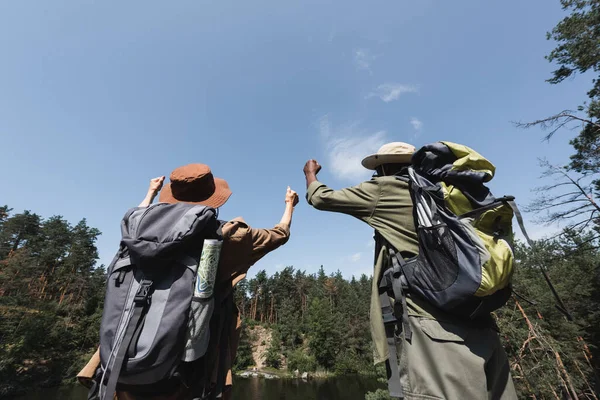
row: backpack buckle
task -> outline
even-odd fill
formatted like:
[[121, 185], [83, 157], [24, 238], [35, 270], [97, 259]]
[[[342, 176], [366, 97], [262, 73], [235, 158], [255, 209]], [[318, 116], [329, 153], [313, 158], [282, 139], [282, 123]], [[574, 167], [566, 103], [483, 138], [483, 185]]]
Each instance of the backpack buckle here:
[[383, 309], [382, 312], [382, 316], [384, 325], [395, 324], [399, 321], [395, 318], [395, 317], [391, 308], [392, 307], [387, 307], [385, 311]]
[[134, 298], [134, 303], [139, 304], [148, 303], [151, 287], [152, 289], [153, 282], [149, 280], [142, 280], [142, 281], [138, 290]]

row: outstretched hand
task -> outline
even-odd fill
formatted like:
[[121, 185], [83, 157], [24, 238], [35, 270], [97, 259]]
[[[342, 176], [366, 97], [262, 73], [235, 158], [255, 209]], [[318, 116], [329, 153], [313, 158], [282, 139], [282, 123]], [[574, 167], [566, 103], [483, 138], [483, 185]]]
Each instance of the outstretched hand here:
[[306, 176], [310, 175], [314, 175], [318, 174], [321, 169], [321, 166], [316, 160], [312, 159], [307, 161], [304, 167], [304, 173]]
[[286, 194], [285, 201], [287, 204], [291, 204], [294, 207], [298, 204], [299, 200], [298, 194], [288, 186]]
[[148, 192], [153, 194], [156, 195], [161, 189], [163, 185], [165, 177], [161, 176], [156, 178], [151, 179], [149, 187]]
[[148, 191], [144, 199], [138, 207], [148, 207], [154, 200], [158, 193], [162, 188], [165, 177], [161, 176], [150, 180]]

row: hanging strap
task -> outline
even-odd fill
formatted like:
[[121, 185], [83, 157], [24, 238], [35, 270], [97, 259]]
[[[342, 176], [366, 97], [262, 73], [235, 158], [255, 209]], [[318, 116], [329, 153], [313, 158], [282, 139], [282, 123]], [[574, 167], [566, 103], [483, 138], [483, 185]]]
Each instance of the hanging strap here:
[[87, 400], [99, 400], [99, 392], [100, 382], [102, 374], [102, 370], [101, 368], [97, 368], [95, 372], [94, 378], [92, 382], [92, 384], [88, 391], [88, 395]]
[[380, 281], [379, 290], [381, 307], [387, 342], [389, 355], [386, 361], [386, 370], [388, 382], [388, 388], [391, 396], [396, 397], [403, 398], [403, 392], [400, 381], [400, 376], [397, 355], [397, 351], [395, 333], [396, 326], [398, 322], [394, 315], [394, 313], [388, 295], [389, 283], [386, 275], [384, 275]]
[[232, 316], [234, 308], [233, 292], [232, 290], [224, 300], [224, 305], [219, 316], [219, 320], [221, 327], [218, 333], [219, 343], [219, 357], [216, 384], [210, 394], [210, 400], [212, 400], [223, 397], [226, 386], [226, 378], [229, 371], [226, 369], [226, 358], [229, 354], [229, 337], [231, 332]]
[[[551, 281], [544, 266], [541, 263], [539, 266], [540, 270], [552, 293], [557, 303], [555, 306], [560, 312], [564, 314], [569, 321], [573, 321], [572, 315], [570, 314]], [[515, 201], [514, 202], [514, 197], [510, 196], [505, 198], [507, 199], [506, 203], [510, 206], [514, 213], [522, 233], [532, 250], [536, 249], [535, 248], [534, 243], [528, 234], [526, 230], [524, 225], [524, 221], [521, 213]]]
[[[410, 327], [406, 302], [406, 298], [401, 279], [402, 269], [404, 265], [404, 261], [401, 257], [385, 239], [376, 231], [375, 236], [376, 245], [375, 258], [375, 264], [384, 244], [386, 244], [392, 264], [383, 274], [379, 283], [379, 296], [388, 349], [388, 358], [386, 361], [386, 369], [389, 393], [393, 397], [404, 398], [401, 384], [396, 342], [396, 333], [404, 332], [404, 339], [410, 342], [412, 338], [412, 331]], [[395, 300], [393, 307], [391, 304], [389, 294], [393, 294]]]
[[[150, 292], [152, 285], [152, 281], [148, 280], [143, 280], [134, 298], [134, 311], [126, 330], [122, 341], [120, 345], [112, 367], [110, 371], [110, 375], [102, 400], [112, 400], [116, 391], [119, 376], [127, 354], [127, 351], [134, 336], [137, 327], [140, 322], [144, 310], [148, 304], [150, 296]], [[104, 385], [102, 381], [100, 385]]]
[[402, 284], [402, 279], [403, 269], [405, 262], [401, 255], [394, 250], [391, 246], [388, 247], [389, 254], [392, 261], [392, 268], [387, 271], [389, 282], [391, 282], [395, 300], [394, 307], [395, 315], [402, 315], [402, 327], [398, 326], [399, 330], [404, 331], [405, 339], [410, 342], [412, 339], [412, 331], [409, 322], [405, 291]]
[[233, 300], [233, 291], [228, 296], [226, 302], [223, 328], [225, 333], [221, 335], [219, 357], [219, 369], [217, 377], [216, 388], [215, 392], [222, 397], [225, 391], [226, 377], [228, 373], [226, 366], [226, 358], [229, 354], [229, 338], [231, 330], [231, 323], [234, 303]]
[[514, 202], [514, 197], [507, 197], [507, 204], [510, 206], [514, 213], [520, 228], [525, 238], [529, 245], [533, 248], [534, 244], [532, 240], [529, 236], [526, 230], [524, 225], [524, 221], [521, 213], [515, 201]]

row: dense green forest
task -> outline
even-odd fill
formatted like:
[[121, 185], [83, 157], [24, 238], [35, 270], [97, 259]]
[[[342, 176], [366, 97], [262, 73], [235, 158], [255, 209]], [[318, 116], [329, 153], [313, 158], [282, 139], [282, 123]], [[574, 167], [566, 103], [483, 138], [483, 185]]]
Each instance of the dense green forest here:
[[[292, 267], [287, 267], [268, 278], [265, 271], [258, 272], [254, 278], [240, 283], [236, 292], [237, 302], [243, 317], [249, 326], [255, 323], [265, 324], [273, 327], [271, 344], [267, 353], [266, 365], [274, 367], [281, 367], [281, 353], [285, 356], [287, 366], [290, 371], [313, 372], [318, 368], [329, 371], [343, 374], [363, 372], [373, 372], [368, 317], [370, 300], [371, 278], [364, 275], [358, 279], [353, 278], [349, 281], [344, 279], [341, 272], [328, 276], [322, 266], [317, 274], [308, 274], [302, 271], [297, 271]], [[242, 353], [237, 362], [238, 369], [244, 368], [252, 362]]]
[[[70, 382], [97, 345], [104, 286], [104, 268], [95, 266], [97, 255], [95, 241], [100, 232], [87, 226], [84, 220], [73, 226], [59, 216], [44, 219], [33, 213], [10, 214], [8, 207], [1, 207], [0, 224], [0, 394], [5, 395], [28, 388]], [[592, 398], [598, 389], [598, 372], [600, 325], [600, 252], [593, 232], [583, 234], [568, 230], [556, 239], [536, 242], [535, 250], [517, 244], [516, 253], [519, 265], [515, 279], [516, 295], [496, 315], [504, 343], [511, 360], [512, 372], [521, 397], [550, 398]], [[241, 282], [236, 291], [237, 303], [246, 322], [236, 364], [240, 370], [255, 363], [250, 350], [251, 328], [258, 324], [271, 328], [272, 336], [264, 361], [269, 367], [305, 372], [325, 371], [336, 374], [379, 374], [372, 364], [372, 350], [368, 324], [371, 277], [345, 279], [340, 272], [328, 275], [323, 267], [314, 275], [289, 266], [271, 276], [260, 270], [253, 278]], [[556, 309], [553, 297], [540, 271], [540, 265], [546, 269], [574, 320], [570, 322]]]
[[0, 206], [0, 396], [39, 386], [59, 385], [63, 380], [72, 381], [87, 356], [92, 354], [98, 342], [98, 332], [104, 296], [104, 267], [96, 267], [97, 253], [95, 242], [100, 232], [93, 228], [88, 227], [84, 219], [73, 226], [59, 216], [43, 219], [38, 215], [27, 211], [20, 214], [10, 215], [10, 208]]
[[[519, 266], [515, 279], [515, 296], [496, 315], [503, 342], [511, 360], [512, 373], [521, 397], [557, 398], [594, 398], [593, 393], [598, 390], [597, 370], [599, 353], [600, 317], [600, 276], [598, 266], [600, 254], [590, 235], [579, 236], [571, 231], [559, 238], [537, 243], [535, 251], [523, 245], [517, 245], [516, 252]], [[288, 370], [313, 371], [320, 369], [342, 374], [363, 373], [375, 373], [372, 363], [372, 351], [368, 323], [369, 298], [371, 279], [365, 276], [345, 280], [339, 271], [328, 276], [321, 267], [317, 274], [310, 274], [288, 267], [270, 277], [263, 271], [241, 285], [237, 292], [238, 303], [247, 322], [245, 336], [251, 334], [248, 327], [256, 323], [271, 325], [273, 338], [266, 359], [267, 365], [280, 367], [283, 353]], [[570, 322], [555, 307], [555, 301], [540, 270], [543, 265], [575, 321]], [[237, 363], [239, 369], [253, 364], [247, 344], [241, 348]]]

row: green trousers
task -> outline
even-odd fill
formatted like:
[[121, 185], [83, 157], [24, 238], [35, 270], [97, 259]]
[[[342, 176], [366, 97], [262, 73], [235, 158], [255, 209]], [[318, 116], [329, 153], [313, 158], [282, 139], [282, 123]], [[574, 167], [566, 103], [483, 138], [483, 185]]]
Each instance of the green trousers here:
[[400, 367], [401, 383], [404, 391], [405, 399], [436, 399], [457, 400], [484, 399], [497, 400], [518, 399], [510, 372], [508, 359], [496, 331], [490, 328], [481, 328], [411, 316], [409, 318], [412, 331], [412, 340], [409, 342], [403, 339], [398, 340], [398, 356]]

